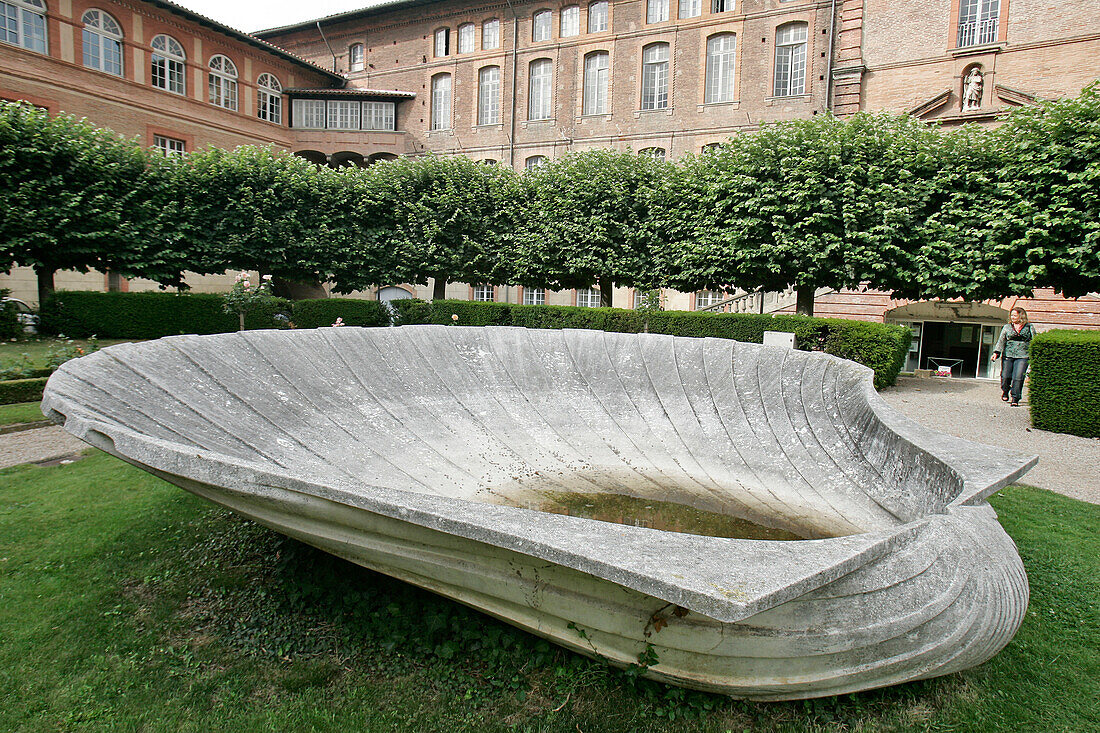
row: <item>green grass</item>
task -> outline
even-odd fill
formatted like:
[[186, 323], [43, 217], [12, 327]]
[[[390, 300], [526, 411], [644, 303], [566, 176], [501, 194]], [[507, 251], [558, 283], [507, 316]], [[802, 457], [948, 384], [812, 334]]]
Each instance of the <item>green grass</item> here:
[[0, 471], [0, 730], [280, 731], [314, 729], [385, 731], [706, 731], [1100, 731], [1100, 508], [1026, 486], [1006, 489], [992, 500], [1028, 567], [1033, 598], [1024, 624], [1015, 640], [996, 659], [968, 672], [856, 695], [797, 703], [745, 703], [640, 681], [564, 651], [451, 602], [340, 561], [232, 515], [104, 454], [95, 453], [81, 462], [48, 468], [25, 466]]
[[27, 402], [7, 405], [0, 405], [0, 426], [4, 426], [21, 423], [39, 421], [45, 419], [41, 411], [39, 402]]
[[[22, 363], [25, 354], [33, 366], [40, 368], [45, 367], [52, 350], [70, 346], [70, 340], [44, 337], [15, 341], [0, 341], [0, 368], [6, 367]], [[129, 341], [128, 339], [101, 339], [96, 342], [100, 348]], [[90, 339], [71, 339], [71, 345], [87, 348], [90, 343]]]

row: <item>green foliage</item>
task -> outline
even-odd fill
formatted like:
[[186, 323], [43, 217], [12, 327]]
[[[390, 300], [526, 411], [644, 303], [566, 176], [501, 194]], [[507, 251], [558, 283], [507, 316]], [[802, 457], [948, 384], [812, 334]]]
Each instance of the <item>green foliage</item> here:
[[420, 299], [407, 298], [390, 301], [389, 305], [394, 309], [393, 323], [398, 326], [403, 325], [420, 324], [430, 322], [432, 310], [430, 303]]
[[[224, 311], [224, 296], [213, 294], [180, 294], [157, 292], [119, 292], [57, 291], [41, 308], [42, 328], [44, 333], [62, 333], [77, 338], [95, 335], [104, 338], [152, 339], [169, 335], [219, 333], [238, 330], [239, 325], [237, 317]], [[273, 297], [267, 304], [248, 313], [245, 328], [286, 328], [290, 302]]]
[[501, 325], [553, 329], [567, 328], [590, 329], [629, 333], [651, 332], [678, 336], [726, 338], [743, 342], [762, 343], [764, 331], [783, 331], [795, 334], [798, 349], [822, 351], [863, 364], [875, 372], [874, 382], [877, 389], [893, 385], [904, 363], [911, 339], [911, 331], [904, 327], [838, 319], [825, 319], [793, 315], [772, 315], [666, 311], [652, 312], [637, 310], [559, 306], [532, 306], [498, 303], [447, 300], [434, 301], [417, 311], [418, 321], [407, 318], [401, 323], [430, 323], [446, 325], [477, 326]]
[[294, 301], [293, 305], [292, 320], [297, 328], [313, 328], [331, 326], [340, 318], [344, 325], [369, 327], [390, 325], [390, 313], [382, 302], [347, 298], [329, 298]]
[[224, 312], [238, 316], [239, 330], [245, 330], [248, 313], [269, 311], [277, 306], [279, 301], [272, 293], [271, 275], [263, 275], [258, 283], [252, 284], [249, 273], [241, 271], [236, 277], [235, 281], [229, 292], [222, 294]]
[[11, 293], [10, 289], [0, 288], [0, 339], [5, 340], [19, 337], [23, 332], [23, 327], [18, 318], [18, 310], [14, 302], [4, 300]]
[[1096, 438], [1100, 437], [1100, 331], [1056, 330], [1038, 334], [1031, 343], [1029, 397], [1031, 418], [1034, 426], [1046, 430]]
[[4, 405], [41, 400], [48, 377], [35, 378], [0, 381], [0, 404]]

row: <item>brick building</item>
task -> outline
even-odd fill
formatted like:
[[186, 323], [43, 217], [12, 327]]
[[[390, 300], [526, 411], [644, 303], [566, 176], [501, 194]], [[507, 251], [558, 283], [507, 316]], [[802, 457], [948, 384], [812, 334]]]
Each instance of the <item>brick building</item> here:
[[[95, 123], [157, 143], [159, 136], [192, 146], [271, 142], [321, 164], [361, 164], [395, 155], [458, 154], [523, 169], [574, 151], [605, 146], [670, 158], [696, 151], [771, 121], [884, 109], [951, 124], [969, 121], [993, 125], [1005, 110], [1046, 98], [1074, 95], [1100, 74], [1100, 17], [1083, 4], [1062, 0], [516, 0], [400, 0], [247, 36], [168, 2], [85, 2], [81, 0], [0, 0], [8, 18], [29, 13], [43, 16], [46, 39], [11, 29], [0, 45], [0, 95], [86, 116]], [[819, 292], [816, 307], [818, 314], [912, 323], [923, 332], [915, 358], [923, 367], [933, 352], [969, 351], [964, 371], [982, 375], [984, 327], [1005, 320], [1012, 302], [944, 306], [893, 302], [886, 293]], [[793, 293], [665, 293], [665, 306], [678, 309], [712, 308], [771, 312], [793, 309]], [[1100, 328], [1100, 297], [1068, 301], [1043, 292], [1031, 306], [1037, 325]], [[599, 303], [596, 291], [548, 292], [451, 284], [449, 297], [586, 305]], [[88, 12], [109, 12], [118, 27], [123, 72], [111, 74], [85, 55], [87, 34], [111, 37]], [[166, 48], [153, 42], [171, 34], [182, 49], [184, 93], [165, 91]], [[226, 75], [214, 56], [233, 61], [239, 107], [229, 110], [216, 99]], [[393, 286], [364, 297], [427, 296], [431, 287]], [[278, 99], [279, 120], [267, 119], [260, 100]], [[638, 294], [616, 292], [615, 305], [631, 306]]]

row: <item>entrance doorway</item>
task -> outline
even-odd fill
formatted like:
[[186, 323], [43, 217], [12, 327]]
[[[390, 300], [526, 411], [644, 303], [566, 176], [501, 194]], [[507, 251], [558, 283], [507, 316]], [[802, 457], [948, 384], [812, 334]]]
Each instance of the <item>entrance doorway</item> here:
[[996, 378], [997, 371], [991, 358], [998, 325], [984, 323], [936, 321], [912, 321], [899, 323], [910, 327], [914, 336], [906, 366], [906, 371], [950, 367], [953, 377]]

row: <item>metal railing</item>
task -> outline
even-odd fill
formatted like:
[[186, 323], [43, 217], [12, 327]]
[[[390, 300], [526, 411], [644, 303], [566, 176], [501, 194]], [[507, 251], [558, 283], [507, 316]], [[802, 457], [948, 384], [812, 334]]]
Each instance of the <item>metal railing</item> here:
[[957, 48], [994, 43], [998, 40], [998, 24], [999, 18], [993, 17], [981, 20], [961, 21], [958, 27]]

